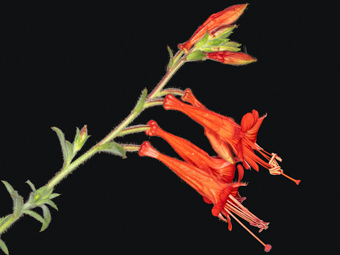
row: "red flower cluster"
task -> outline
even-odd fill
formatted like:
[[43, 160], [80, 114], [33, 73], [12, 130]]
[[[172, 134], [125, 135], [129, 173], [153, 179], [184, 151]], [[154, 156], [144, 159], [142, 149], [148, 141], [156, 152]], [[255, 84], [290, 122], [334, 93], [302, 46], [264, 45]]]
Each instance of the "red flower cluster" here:
[[[148, 122], [149, 129], [145, 132], [149, 136], [157, 136], [165, 139], [184, 161], [179, 160], [165, 155], [161, 153], [151, 146], [149, 142], [144, 142], [141, 146], [139, 152], [139, 156], [147, 156], [155, 158], [159, 160], [166, 165], [200, 194], [205, 202], [213, 204], [212, 213], [215, 216], [228, 223], [230, 231], [232, 228], [230, 217], [231, 216], [256, 238], [261, 244], [265, 246], [265, 250], [269, 251], [271, 246], [263, 242], [241, 223], [235, 215], [237, 215], [247, 221], [253, 226], [259, 227], [260, 231], [268, 228], [268, 224], [257, 217], [241, 204], [245, 198], [240, 196], [238, 188], [247, 184], [241, 182], [244, 172], [242, 165], [247, 169], [254, 168], [257, 172], [259, 169], [258, 164], [268, 168], [271, 174], [283, 174], [282, 170], [277, 162], [282, 160], [275, 154], [270, 154], [262, 149], [256, 142], [258, 131], [263, 121], [266, 116], [260, 117], [257, 111], [254, 110], [243, 117], [240, 126], [232, 119], [209, 110], [195, 97], [190, 89], [186, 89], [181, 101], [169, 94], [165, 97], [163, 105], [165, 110], [176, 110], [181, 111], [204, 127], [204, 132], [218, 156], [211, 156], [206, 152], [189, 141], [161, 129], [156, 122], [152, 120]], [[264, 160], [255, 154], [254, 150], [260, 153], [266, 159]], [[236, 162], [238, 171], [237, 180], [235, 183]], [[287, 176], [298, 184], [300, 181]]]
[[[238, 219], [236, 215], [247, 221], [253, 226], [258, 227], [260, 232], [268, 227], [268, 223], [261, 220], [241, 204], [245, 198], [241, 197], [238, 191], [238, 187], [247, 186], [242, 181], [244, 174], [244, 168], [248, 169], [252, 168], [259, 172], [259, 165], [268, 169], [271, 174], [284, 176], [299, 184], [300, 180], [296, 180], [284, 174], [278, 163], [283, 160], [274, 153], [268, 153], [257, 144], [257, 133], [266, 115], [261, 117], [256, 110], [244, 115], [239, 125], [232, 119], [209, 110], [194, 96], [191, 90], [187, 89], [180, 100], [169, 94], [164, 98], [163, 107], [167, 110], [177, 110], [187, 115], [202, 126], [205, 134], [217, 155], [212, 157], [206, 152], [189, 141], [161, 129], [156, 122], [152, 120], [148, 122], [149, 129], [145, 132], [149, 136], [157, 136], [165, 139], [183, 160], [170, 157], [161, 153], [151, 146], [149, 142], [145, 142], [140, 146], [139, 155], [151, 157], [157, 159], [163, 163], [200, 194], [205, 202], [213, 205], [212, 214], [222, 220], [228, 223], [228, 230], [232, 229], [230, 216], [234, 219], [261, 243], [265, 247], [265, 251], [270, 251], [271, 246], [263, 242], [255, 235]], [[218, 61], [225, 64], [244, 65], [257, 60], [244, 53], [238, 52], [237, 43], [230, 43], [228, 37], [234, 27], [230, 25], [242, 15], [248, 4], [232, 6], [218, 13], [213, 14], [202, 24], [188, 41], [177, 46], [186, 54], [191, 55], [191, 60], [200, 60], [209, 59]], [[236, 168], [238, 173], [235, 179]]]
[[[218, 42], [222, 42], [219, 37], [223, 37], [224, 33], [230, 34], [231, 30], [237, 26], [230, 25], [238, 20], [238, 19], [243, 13], [247, 6], [247, 4], [240, 4], [231, 6], [220, 12], [213, 14], [201, 25], [187, 42], [178, 45], [179, 49], [186, 53], [208, 33], [211, 40], [217, 38], [213, 44], [215, 45], [217, 41]], [[212, 47], [213, 52], [207, 52], [203, 49], [201, 53], [206, 56], [201, 60], [205, 59], [209, 59], [220, 62], [224, 64], [237, 65], [245, 65], [257, 61], [256, 59], [245, 53], [239, 52], [235, 52], [235, 49], [231, 51], [225, 50], [227, 47], [222, 43], [220, 46], [217, 42], [217, 46]], [[224, 41], [228, 42], [229, 40]]]

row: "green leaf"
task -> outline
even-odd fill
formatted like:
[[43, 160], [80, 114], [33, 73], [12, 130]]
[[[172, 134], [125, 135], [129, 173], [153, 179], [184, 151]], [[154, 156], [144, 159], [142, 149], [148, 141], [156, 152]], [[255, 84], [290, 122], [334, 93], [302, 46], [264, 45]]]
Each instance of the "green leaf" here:
[[145, 88], [142, 92], [142, 93], [134, 109], [134, 113], [137, 114], [139, 114], [142, 110], [144, 106], [146, 98], [147, 93], [147, 89]]
[[71, 162], [75, 154], [73, 152], [73, 144], [66, 140], [67, 157], [67, 164]]
[[13, 201], [13, 213], [14, 217], [18, 217], [20, 214], [22, 210], [24, 204], [23, 197], [20, 196], [17, 191], [15, 191], [13, 187], [7, 182], [5, 181], [1, 181], [3, 182]]
[[49, 198], [53, 191], [53, 189], [50, 189], [46, 186], [44, 186], [40, 188], [35, 192], [34, 193], [34, 199], [35, 203], [40, 204], [38, 203], [43, 203], [45, 199], [49, 199]]
[[26, 182], [31, 188], [34, 193], [36, 190], [35, 186], [31, 181], [27, 180]]
[[167, 47], [167, 51], [168, 49], [170, 59], [167, 67], [168, 70], [172, 68], [173, 64], [173, 53], [170, 47], [168, 45]]
[[24, 204], [24, 202], [23, 197], [20, 196], [17, 191], [14, 191], [13, 195], [12, 193], [13, 207], [13, 214], [15, 218], [20, 216], [19, 215], [21, 214]]
[[121, 158], [126, 158], [126, 152], [124, 148], [122, 146], [115, 142], [109, 142], [104, 144], [99, 147], [99, 151], [104, 152], [105, 152], [119, 156], [123, 157]]
[[43, 217], [37, 213], [31, 210], [24, 210], [23, 213], [28, 215], [32, 217], [43, 224], [45, 223], [45, 221]]
[[61, 195], [61, 194], [56, 193], [52, 193], [49, 197], [49, 199], [53, 199]]
[[206, 56], [207, 55], [203, 52], [199, 51], [195, 51], [186, 56], [186, 60], [189, 61], [197, 61], [204, 60]]
[[62, 153], [64, 161], [64, 166], [65, 166], [68, 159], [68, 151], [65, 138], [64, 134], [59, 128], [55, 127], [51, 127], [51, 129], [57, 133], [58, 138], [60, 142]]
[[9, 254], [8, 248], [7, 247], [5, 243], [3, 243], [5, 242], [0, 239], [0, 247], [3, 252], [7, 255]]
[[47, 206], [46, 205], [42, 205], [39, 207], [41, 207], [43, 211], [44, 221], [44, 222], [41, 229], [40, 228], [40, 232], [44, 231], [49, 225], [51, 221], [51, 214]]
[[58, 207], [57, 206], [52, 200], [48, 199], [49, 200], [45, 200], [44, 203], [50, 206], [56, 210], [58, 211]]
[[13, 194], [15, 190], [14, 189], [8, 182], [4, 181], [1, 182], [5, 185], [5, 186], [9, 194], [12, 195]]
[[7, 221], [6, 220], [10, 217], [11, 217], [11, 214], [8, 215], [0, 218], [0, 225], [1, 227], [3, 223]]

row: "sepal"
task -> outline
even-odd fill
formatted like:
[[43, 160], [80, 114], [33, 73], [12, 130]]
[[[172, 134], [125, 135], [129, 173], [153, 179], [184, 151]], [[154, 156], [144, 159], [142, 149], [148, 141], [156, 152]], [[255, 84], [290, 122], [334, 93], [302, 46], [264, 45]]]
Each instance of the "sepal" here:
[[189, 61], [200, 61], [205, 59], [206, 58], [206, 54], [204, 52], [200, 51], [195, 51], [191, 53], [186, 56], [186, 60]]

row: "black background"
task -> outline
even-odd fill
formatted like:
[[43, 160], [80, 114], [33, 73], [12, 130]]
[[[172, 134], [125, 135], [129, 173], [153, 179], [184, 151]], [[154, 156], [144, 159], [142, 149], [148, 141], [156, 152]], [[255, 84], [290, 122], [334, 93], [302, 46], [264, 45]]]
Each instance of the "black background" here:
[[[167, 44], [175, 51], [177, 44], [186, 41], [200, 24], [211, 14], [219, 11], [240, 1], [212, 1], [202, 4], [192, 1], [151, 2], [140, 1], [132, 4], [127, 2], [107, 5], [92, 3], [75, 5], [59, 4], [20, 5], [3, 8], [1, 63], [2, 82], [1, 99], [1, 129], [2, 143], [0, 179], [8, 181], [26, 198], [30, 191], [25, 181], [30, 180], [38, 187], [44, 185], [62, 166], [62, 157], [57, 137], [50, 127], [57, 126], [65, 132], [67, 139], [72, 141], [77, 127], [87, 124], [90, 136], [84, 151], [99, 141], [130, 112], [144, 87], [151, 91], [164, 74], [168, 59]], [[328, 193], [321, 187], [327, 179], [324, 173], [324, 159], [331, 156], [321, 153], [325, 148], [316, 144], [331, 135], [331, 130], [324, 131], [323, 115], [329, 101], [323, 103], [323, 84], [311, 86], [312, 82], [322, 82], [317, 73], [308, 67], [315, 59], [307, 47], [315, 33], [318, 24], [310, 25], [307, 7], [268, 1], [249, 1], [250, 5], [238, 22], [239, 26], [230, 38], [244, 45], [243, 50], [258, 59], [257, 63], [242, 67], [233, 67], [210, 61], [185, 64], [167, 86], [184, 89], [190, 87], [199, 100], [213, 111], [232, 117], [239, 123], [244, 114], [256, 108], [261, 115], [268, 114], [258, 134], [258, 143], [268, 151], [277, 153], [283, 158], [282, 167], [286, 173], [302, 181], [299, 186], [281, 176], [272, 176], [262, 167], [259, 173], [247, 170], [244, 181], [249, 182], [248, 186], [240, 189], [241, 195], [248, 197], [244, 204], [261, 219], [271, 222], [269, 229], [258, 235], [264, 242], [272, 244], [272, 254], [297, 254], [322, 248], [322, 241], [315, 241], [322, 234], [319, 216], [322, 200]], [[56, 187], [56, 192], [63, 194], [55, 200], [60, 212], [52, 211], [52, 223], [46, 231], [39, 233], [40, 223], [27, 216], [21, 219], [2, 237], [13, 254], [45, 254], [51, 251], [64, 254], [85, 253], [91, 254], [112, 253], [127, 254], [131, 252], [193, 254], [200, 252], [231, 254], [263, 254], [262, 246], [233, 220], [233, 230], [229, 232], [226, 225], [211, 215], [211, 206], [204, 203], [199, 195], [159, 162], [130, 153], [125, 160], [106, 154], [99, 154], [92, 158]], [[181, 113], [164, 110], [159, 107], [146, 110], [134, 123], [145, 123], [150, 119], [156, 120], [165, 130], [186, 138], [213, 154], [201, 127]], [[163, 153], [176, 156], [170, 147], [158, 138], [148, 138], [143, 133], [116, 140], [138, 144], [147, 139]], [[0, 215], [4, 216], [12, 211], [11, 200], [4, 187], [0, 187]], [[250, 227], [256, 234], [257, 229]]]

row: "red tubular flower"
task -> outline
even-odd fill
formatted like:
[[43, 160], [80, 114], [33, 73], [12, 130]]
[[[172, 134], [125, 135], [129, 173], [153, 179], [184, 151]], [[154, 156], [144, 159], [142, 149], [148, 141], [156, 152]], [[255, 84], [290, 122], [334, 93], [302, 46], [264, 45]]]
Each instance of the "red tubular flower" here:
[[[243, 163], [246, 169], [249, 169], [249, 165], [257, 171], [259, 170], [257, 163], [269, 169], [271, 174], [280, 174], [292, 180], [297, 184], [299, 184], [301, 180], [296, 180], [284, 174], [277, 161], [282, 161], [276, 154], [270, 154], [262, 149], [261, 147], [256, 144], [256, 139], [258, 130], [265, 116], [259, 118], [258, 112], [254, 110], [244, 116], [241, 122], [241, 126], [235, 123], [232, 119], [208, 110], [205, 108], [192, 106], [184, 103], [175, 98], [174, 96], [169, 94], [166, 97], [163, 105], [165, 110], [177, 110], [182, 112], [203, 126], [207, 130], [206, 135], [207, 134], [212, 133], [225, 143], [229, 144], [237, 156]], [[254, 153], [254, 150], [256, 150], [269, 161], [268, 163], [263, 160]], [[219, 150], [217, 141], [211, 145]], [[210, 134], [210, 138], [214, 136]]]
[[200, 124], [205, 128], [216, 134], [222, 140], [230, 144], [234, 151], [237, 151], [236, 147], [239, 142], [240, 138], [244, 135], [239, 125], [232, 119], [222, 115], [213, 112], [205, 108], [202, 108], [189, 105], [182, 102], [176, 99], [173, 95], [169, 94], [165, 97], [163, 105], [164, 109], [169, 110], [177, 110], [182, 112]]
[[229, 7], [224, 10], [217, 13], [213, 14], [201, 25], [187, 42], [178, 45], [178, 48], [182, 50], [186, 53], [190, 50], [191, 47], [195, 44], [204, 36], [207, 31], [210, 33], [214, 30], [220, 28], [218, 27], [229, 25], [233, 23], [242, 15], [244, 11], [247, 6], [247, 4], [241, 4], [239, 5], [234, 5]]
[[[205, 134], [210, 142], [211, 145], [215, 152], [222, 158], [226, 160], [231, 163], [235, 163], [235, 159], [229, 144], [223, 141], [213, 132], [206, 128], [205, 129]], [[206, 107], [200, 102], [199, 102], [190, 89], [185, 89], [185, 94], [181, 97], [182, 101], [187, 102], [194, 106], [206, 109]], [[241, 176], [239, 171], [239, 173], [239, 179]], [[240, 181], [242, 178], [238, 180]], [[238, 160], [237, 158], [236, 161]]]
[[[221, 158], [212, 157], [206, 152], [198, 147], [187, 140], [169, 133], [160, 128], [156, 122], [151, 119], [147, 124], [151, 128], [145, 132], [150, 136], [158, 136], [162, 138], [167, 141], [182, 159], [186, 162], [193, 165], [198, 168], [213, 176], [213, 177], [226, 183], [231, 183], [233, 180], [235, 172], [235, 165]], [[239, 182], [241, 179], [239, 177]]]
[[224, 63], [222, 64], [236, 65], [236, 66], [249, 64], [258, 61], [254, 58], [245, 53], [239, 52], [221, 51], [217, 51], [219, 52], [214, 52], [206, 53], [206, 57], [209, 59], [219, 62]]
[[190, 164], [171, 157], [165, 155], [159, 152], [151, 146], [149, 142], [144, 142], [141, 146], [139, 153], [140, 156], [147, 156], [155, 158], [159, 160], [166, 165], [173, 171], [183, 180], [193, 188], [201, 195], [206, 199], [214, 204], [212, 211], [213, 216], [218, 216], [223, 208], [228, 198], [229, 194], [234, 194], [234, 197], [237, 193], [237, 187], [246, 185], [242, 183], [226, 183], [218, 181], [205, 171], [198, 168]]
[[229, 215], [231, 216], [239, 223], [263, 245], [265, 246], [265, 250], [269, 252], [270, 245], [264, 243], [239, 221], [234, 214], [248, 221], [251, 225], [259, 227], [261, 231], [268, 228], [268, 223], [262, 221], [253, 214], [238, 201], [235, 197], [237, 195], [237, 191], [240, 186], [246, 186], [246, 184], [238, 182], [236, 183], [227, 183], [219, 181], [214, 178], [206, 172], [190, 164], [165, 155], [161, 153], [152, 147], [149, 142], [144, 142], [141, 146], [139, 152], [139, 156], [148, 156], [157, 159], [166, 165], [183, 180], [193, 188], [201, 195], [202, 195], [205, 201], [209, 203], [213, 203], [212, 214], [227, 222], [229, 226], [229, 231], [232, 228]]

